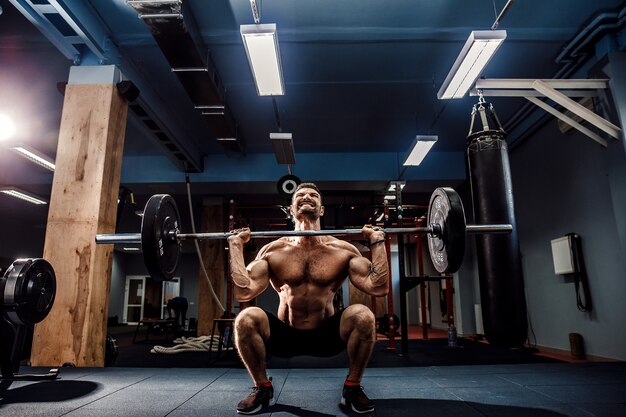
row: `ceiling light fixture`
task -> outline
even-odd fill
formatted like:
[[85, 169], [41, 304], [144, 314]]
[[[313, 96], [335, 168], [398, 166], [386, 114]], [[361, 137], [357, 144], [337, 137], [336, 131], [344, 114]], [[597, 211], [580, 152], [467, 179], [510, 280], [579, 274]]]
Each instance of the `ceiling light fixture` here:
[[278, 164], [287, 165], [292, 165], [296, 163], [295, 158], [292, 135], [291, 133], [270, 133], [270, 140], [272, 144], [276, 159]]
[[491, 31], [472, 31], [441, 87], [437, 95], [438, 99], [449, 99], [462, 98], [484, 69], [506, 37], [506, 30], [493, 30]]
[[19, 189], [15, 187], [0, 187], [0, 193], [14, 197], [35, 204], [40, 205], [44, 205], [48, 202], [39, 197], [25, 191]]
[[257, 91], [259, 96], [271, 96], [284, 95], [284, 86], [276, 28], [276, 24], [253, 24], [249, 25], [241, 25], [240, 30], [249, 63], [251, 68]]
[[438, 140], [438, 136], [434, 135], [417, 135], [410, 153], [403, 164], [405, 166], [418, 166], [423, 160], [432, 147], [436, 142]]
[[16, 152], [20, 155], [41, 166], [53, 172], [55, 171], [55, 164], [53, 160], [47, 156], [41, 153], [34, 149], [27, 146], [20, 145], [18, 146], [12, 146], [11, 149]]

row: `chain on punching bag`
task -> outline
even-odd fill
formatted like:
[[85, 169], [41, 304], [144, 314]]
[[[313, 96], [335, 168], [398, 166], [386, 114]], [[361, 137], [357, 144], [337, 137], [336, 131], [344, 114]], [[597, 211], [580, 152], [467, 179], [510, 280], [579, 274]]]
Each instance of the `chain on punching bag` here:
[[[477, 253], [483, 320], [486, 339], [493, 345], [505, 347], [518, 347], [523, 345], [527, 337], [527, 319], [521, 259], [515, 217], [511, 176], [505, 132], [502, 128], [492, 105], [488, 103], [480, 96], [479, 102], [473, 107], [470, 128], [467, 139], [467, 158], [470, 180], [475, 222], [479, 224], [506, 223], [514, 225], [512, 234], [482, 235], [477, 236]], [[477, 116], [480, 122], [475, 124]]]

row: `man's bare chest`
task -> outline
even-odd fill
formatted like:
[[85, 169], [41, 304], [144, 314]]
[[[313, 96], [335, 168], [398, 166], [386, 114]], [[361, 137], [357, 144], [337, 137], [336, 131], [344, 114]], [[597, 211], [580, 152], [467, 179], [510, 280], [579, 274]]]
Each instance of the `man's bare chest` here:
[[339, 249], [324, 247], [289, 247], [282, 251], [273, 254], [268, 259], [271, 272], [273, 276], [284, 284], [295, 285], [309, 283], [314, 285], [325, 286], [334, 283], [339, 280], [343, 280], [347, 275], [350, 256], [349, 252]]

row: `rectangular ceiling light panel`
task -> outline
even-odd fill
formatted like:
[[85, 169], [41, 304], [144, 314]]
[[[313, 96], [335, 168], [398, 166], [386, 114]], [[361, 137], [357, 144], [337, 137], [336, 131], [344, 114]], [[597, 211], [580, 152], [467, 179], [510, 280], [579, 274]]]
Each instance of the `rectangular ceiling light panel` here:
[[501, 44], [506, 37], [506, 30], [496, 30], [492, 31], [472, 31], [464, 46], [443, 83], [437, 95], [438, 99], [447, 99], [462, 98], [482, 72]]
[[55, 165], [54, 161], [50, 158], [31, 148], [26, 146], [14, 146], [10, 148], [22, 156], [39, 165], [51, 171], [55, 172]]
[[37, 205], [44, 205], [48, 202], [39, 197], [19, 189], [15, 187], [4, 187], [0, 189], [0, 193], [14, 197]]
[[257, 91], [260, 96], [269, 96], [284, 95], [284, 87], [276, 28], [276, 24], [255, 24], [251, 25], [241, 25], [240, 30], [246, 52], [256, 85]]
[[419, 166], [425, 157], [437, 140], [439, 136], [425, 135], [418, 135], [415, 140], [411, 151], [403, 165], [406, 166]]
[[291, 133], [270, 133], [270, 138], [276, 158], [278, 164], [291, 165], [296, 164], [295, 157], [292, 135]]

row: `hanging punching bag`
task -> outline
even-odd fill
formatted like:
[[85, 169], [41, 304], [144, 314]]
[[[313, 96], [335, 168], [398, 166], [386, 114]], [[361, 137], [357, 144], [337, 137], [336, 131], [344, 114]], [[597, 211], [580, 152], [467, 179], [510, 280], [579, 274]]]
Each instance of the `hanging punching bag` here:
[[[491, 104], [486, 103], [481, 96], [479, 103], [474, 106], [467, 145], [467, 160], [470, 177], [471, 189], [474, 212], [474, 221], [478, 224], [496, 224], [507, 223], [513, 226], [512, 234], [486, 234], [477, 236], [477, 253], [483, 321], [486, 340], [491, 344], [503, 347], [518, 347], [523, 345], [527, 337], [527, 317], [521, 259], [514, 210], [513, 193], [506, 138]], [[480, 118], [481, 131], [473, 132], [476, 115]]]

